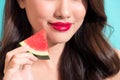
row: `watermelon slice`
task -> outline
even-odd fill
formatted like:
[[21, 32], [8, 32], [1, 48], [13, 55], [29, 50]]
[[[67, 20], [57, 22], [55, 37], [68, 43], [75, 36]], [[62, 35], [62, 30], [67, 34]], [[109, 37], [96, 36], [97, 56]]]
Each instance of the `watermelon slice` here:
[[29, 51], [31, 53], [40, 59], [49, 59], [48, 51], [48, 47], [47, 38], [45, 30], [41, 29], [43, 30], [41, 30], [37, 33], [24, 40], [21, 42], [20, 43], [21, 46], [28, 46], [30, 48]]

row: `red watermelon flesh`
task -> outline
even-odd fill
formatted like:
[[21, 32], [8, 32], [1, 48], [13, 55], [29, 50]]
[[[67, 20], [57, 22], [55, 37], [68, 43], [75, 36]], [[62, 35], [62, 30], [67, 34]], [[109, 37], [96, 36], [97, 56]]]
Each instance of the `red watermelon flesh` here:
[[47, 40], [46, 31], [42, 29], [43, 30], [41, 30], [35, 34], [33, 35], [21, 42], [20, 43], [21, 46], [27, 46], [31, 49], [28, 51], [40, 59], [49, 59], [48, 50], [48, 44]]

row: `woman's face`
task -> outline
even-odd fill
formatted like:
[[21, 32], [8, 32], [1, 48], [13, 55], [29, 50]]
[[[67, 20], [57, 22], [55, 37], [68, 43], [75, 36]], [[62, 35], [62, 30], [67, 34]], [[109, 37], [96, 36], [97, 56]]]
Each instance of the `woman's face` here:
[[42, 29], [45, 29], [47, 33], [48, 39], [49, 42], [54, 43], [64, 43], [68, 41], [75, 33], [80, 27], [82, 24], [86, 13], [87, 5], [85, 1], [86, 0], [18, 0], [18, 2], [21, 8], [25, 9], [27, 14], [28, 19], [33, 29], [33, 33], [35, 33]]

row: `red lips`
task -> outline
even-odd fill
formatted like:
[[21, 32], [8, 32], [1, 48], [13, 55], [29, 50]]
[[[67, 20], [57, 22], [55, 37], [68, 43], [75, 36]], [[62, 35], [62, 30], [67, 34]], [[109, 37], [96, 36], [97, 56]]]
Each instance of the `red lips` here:
[[73, 23], [65, 22], [57, 22], [53, 23], [50, 23], [50, 24], [55, 30], [60, 31], [68, 31], [70, 28], [72, 24]]

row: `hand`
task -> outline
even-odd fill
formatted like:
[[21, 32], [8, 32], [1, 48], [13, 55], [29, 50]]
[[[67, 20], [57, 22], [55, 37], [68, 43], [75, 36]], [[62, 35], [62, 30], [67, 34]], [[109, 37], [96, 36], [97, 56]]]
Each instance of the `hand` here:
[[33, 80], [33, 79], [31, 71], [31, 65], [38, 60], [37, 59], [37, 58], [30, 53], [27, 52], [29, 48], [22, 47], [18, 47], [20, 48], [17, 48], [7, 53], [5, 61], [4, 76], [3, 80]]

